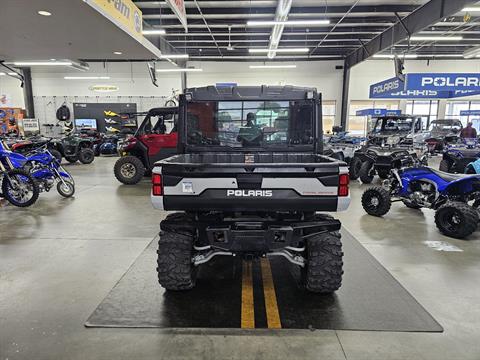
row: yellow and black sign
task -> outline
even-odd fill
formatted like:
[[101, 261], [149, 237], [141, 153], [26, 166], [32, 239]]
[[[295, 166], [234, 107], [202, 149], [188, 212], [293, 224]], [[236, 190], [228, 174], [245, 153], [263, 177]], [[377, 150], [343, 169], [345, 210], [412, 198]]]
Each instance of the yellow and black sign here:
[[130, 0], [88, 0], [87, 2], [108, 18], [119, 25], [132, 35], [138, 37], [142, 37], [142, 31], [143, 27], [142, 20], [142, 13], [138, 7]]

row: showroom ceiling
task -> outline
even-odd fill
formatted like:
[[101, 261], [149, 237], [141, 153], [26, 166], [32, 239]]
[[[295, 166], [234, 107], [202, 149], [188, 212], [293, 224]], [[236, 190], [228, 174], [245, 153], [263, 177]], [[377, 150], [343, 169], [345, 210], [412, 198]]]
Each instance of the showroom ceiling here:
[[[145, 29], [164, 29], [167, 33], [161, 37], [166, 40], [181, 53], [189, 53], [190, 59], [219, 60], [268, 60], [266, 53], [252, 53], [252, 50], [262, 51], [268, 48], [273, 25], [251, 26], [247, 22], [275, 20], [278, 1], [274, 0], [203, 1], [185, 0], [188, 22], [188, 34], [164, 1], [135, 0], [136, 5], [142, 9]], [[397, 17], [403, 18], [429, 1], [427, 0], [293, 0], [288, 15], [288, 21], [321, 20], [328, 20], [328, 24], [291, 25], [286, 23], [278, 45], [278, 49], [302, 49], [303, 52], [284, 53], [280, 51], [275, 53], [275, 60], [304, 59], [312, 60], [335, 59], [342, 59], [399, 21]], [[406, 53], [423, 57], [461, 57], [465, 50], [478, 44], [480, 37], [480, 11], [468, 12], [460, 12], [446, 18], [442, 22], [434, 24], [417, 35], [426, 36], [439, 36], [443, 40], [427, 40], [404, 41], [381, 54], [385, 56], [394, 53]], [[158, 36], [147, 36], [155, 44], [161, 44]]]

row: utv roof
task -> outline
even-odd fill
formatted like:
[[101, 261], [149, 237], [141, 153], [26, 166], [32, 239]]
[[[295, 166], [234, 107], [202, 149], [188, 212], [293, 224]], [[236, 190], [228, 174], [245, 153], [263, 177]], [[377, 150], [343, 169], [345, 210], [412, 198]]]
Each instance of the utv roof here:
[[188, 100], [207, 101], [235, 100], [239, 101], [252, 100], [291, 100], [318, 99], [318, 94], [316, 88], [312, 88], [291, 86], [269, 86], [264, 85], [260, 86], [236, 86], [220, 87], [210, 86], [185, 89], [185, 94]]

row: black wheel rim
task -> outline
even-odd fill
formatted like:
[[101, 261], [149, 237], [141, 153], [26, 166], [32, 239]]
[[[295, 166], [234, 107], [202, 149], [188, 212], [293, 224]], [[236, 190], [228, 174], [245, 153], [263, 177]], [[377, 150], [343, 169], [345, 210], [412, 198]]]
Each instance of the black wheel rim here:
[[367, 194], [365, 204], [364, 204], [366, 208], [367, 212], [375, 212], [378, 208], [380, 204], [380, 200], [381, 201], [379, 196], [375, 194]]
[[31, 200], [34, 195], [34, 185], [32, 180], [25, 176], [20, 175], [7, 176], [8, 185], [7, 190], [9, 197], [19, 204], [24, 204]]
[[451, 233], [455, 233], [459, 231], [463, 226], [463, 218], [462, 214], [458, 210], [452, 209], [445, 209], [442, 213], [441, 218], [441, 222], [443, 226], [447, 231]]

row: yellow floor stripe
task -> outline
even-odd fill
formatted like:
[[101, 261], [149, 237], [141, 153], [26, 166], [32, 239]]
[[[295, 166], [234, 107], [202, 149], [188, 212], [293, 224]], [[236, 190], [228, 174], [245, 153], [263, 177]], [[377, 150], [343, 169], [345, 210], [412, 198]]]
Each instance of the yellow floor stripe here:
[[253, 285], [252, 282], [252, 261], [243, 261], [242, 274], [242, 296], [241, 319], [241, 328], [251, 329], [255, 328], [254, 311]]
[[269, 260], [265, 258], [261, 258], [261, 265], [263, 284], [266, 311], [268, 328], [273, 329], [279, 329], [282, 327], [281, 324], [277, 302], [272, 273]]

